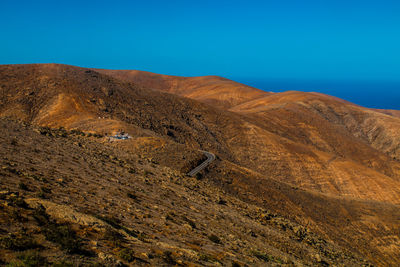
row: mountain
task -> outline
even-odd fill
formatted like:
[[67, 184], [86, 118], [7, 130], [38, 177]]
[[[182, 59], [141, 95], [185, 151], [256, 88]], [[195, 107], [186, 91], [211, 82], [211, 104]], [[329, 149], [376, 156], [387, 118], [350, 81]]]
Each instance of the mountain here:
[[[187, 92], [183, 89], [172, 89], [163, 83], [156, 83], [156, 81], [179, 78], [138, 71], [131, 72], [114, 70], [102, 72], [127, 81], [134, 81], [136, 85], [171, 92], [209, 104], [210, 100], [199, 96], [212, 94], [215, 88], [222, 88], [228, 83], [227, 90], [231, 91], [230, 95], [220, 95], [220, 101], [240, 104], [226, 106], [216, 105], [216, 107], [239, 115], [244, 127], [237, 131], [227, 130], [222, 137], [233, 154], [233, 160], [246, 167], [273, 178], [292, 183], [305, 188], [336, 195], [387, 201], [398, 204], [399, 198], [400, 165], [398, 160], [400, 156], [400, 122], [399, 118], [388, 116], [370, 109], [364, 108], [334, 97], [316, 93], [293, 92], [277, 93], [268, 93], [220, 78], [221, 83], [208, 87], [208, 83], [199, 82], [197, 86], [192, 86]], [[245, 96], [239, 93], [250, 89], [252, 93]], [[208, 77], [191, 78], [200, 81], [208, 80]], [[198, 95], [193, 91], [200, 87]], [[234, 95], [241, 96], [232, 101]]]
[[114, 70], [94, 69], [94, 70], [114, 77], [123, 80], [137, 84], [145, 88], [149, 88], [163, 91], [194, 99], [215, 106], [225, 108], [230, 108], [250, 100], [268, 95], [270, 94], [255, 88], [238, 83], [221, 77], [215, 76], [189, 77], [184, 77], [164, 75], [141, 71], [133, 70]]
[[375, 109], [375, 111], [380, 112], [384, 114], [385, 114], [396, 117], [400, 117], [400, 111], [398, 110], [389, 110], [379, 109]]
[[[161, 75], [137, 71], [96, 70], [56, 64], [0, 65], [0, 114], [2, 126], [2, 201], [10, 206], [0, 222], [12, 220], [12, 212], [20, 212], [26, 219], [12, 229], [2, 223], [0, 234], [38, 227], [30, 222], [37, 220], [31, 209], [47, 213], [43, 229], [32, 236], [33, 241], [47, 239], [45, 246], [48, 251], [78, 263], [80, 259], [56, 248], [48, 232], [64, 221], [82, 241], [82, 248], [88, 253], [82, 261], [98, 261], [105, 264], [108, 260], [119, 259], [126, 263], [159, 265], [165, 263], [212, 265], [217, 263], [246, 265], [278, 264], [361, 265], [369, 262], [379, 265], [393, 265], [400, 260], [399, 218], [400, 180], [399, 134], [400, 118], [369, 109], [324, 94], [295, 92], [269, 93], [215, 76], [189, 78]], [[218, 158], [196, 179], [184, 175], [204, 159], [199, 149], [213, 152]], [[111, 142], [107, 136], [120, 130], [127, 132], [133, 137], [125, 141]], [[95, 229], [88, 229], [88, 221], [99, 226]], [[10, 253], [10, 247], [3, 246], [4, 253]], [[68, 216], [56, 210], [68, 210]], [[112, 230], [111, 238], [105, 229]], [[130, 262], [124, 253], [132, 256]]]

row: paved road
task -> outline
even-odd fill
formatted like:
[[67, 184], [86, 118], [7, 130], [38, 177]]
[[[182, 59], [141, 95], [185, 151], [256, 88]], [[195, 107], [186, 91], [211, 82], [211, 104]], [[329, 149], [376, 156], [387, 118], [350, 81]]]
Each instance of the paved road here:
[[205, 151], [200, 151], [202, 152], [207, 156], [207, 160], [206, 160], [199, 165], [188, 173], [187, 175], [191, 176], [192, 177], [194, 176], [209, 165], [214, 159], [215, 161], [215, 155], [212, 153]]

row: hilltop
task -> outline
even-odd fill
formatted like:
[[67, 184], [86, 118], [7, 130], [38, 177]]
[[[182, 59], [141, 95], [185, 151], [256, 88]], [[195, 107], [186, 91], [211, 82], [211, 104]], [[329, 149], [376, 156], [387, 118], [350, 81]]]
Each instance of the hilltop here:
[[216, 76], [185, 77], [165, 75], [142, 71], [132, 70], [114, 70], [94, 69], [94, 70], [114, 77], [123, 80], [128, 81], [146, 88], [150, 88], [175, 94], [194, 99], [217, 107], [228, 108], [241, 104], [250, 100], [269, 95], [270, 93], [242, 84], [233, 81], [222, 77]]
[[[214, 265], [218, 263], [244, 265], [308, 264], [361, 265], [369, 262], [379, 265], [389, 265], [400, 261], [399, 217], [400, 181], [399, 119], [394, 112], [371, 110], [324, 94], [296, 92], [269, 93], [216, 76], [187, 78], [136, 71], [118, 71], [96, 70], [56, 64], [0, 65], [0, 114], [2, 126], [2, 177], [1, 184], [4, 215], [1, 219], [2, 236], [9, 232], [22, 235], [23, 229], [28, 228], [34, 241], [47, 240], [38, 251], [52, 262], [62, 259], [86, 262], [148, 264]], [[58, 229], [55, 225], [67, 223], [73, 233], [83, 239], [81, 250], [88, 252], [81, 259], [54, 243], [40, 223]], [[204, 159], [198, 149], [213, 152], [218, 158], [198, 178], [190, 178], [184, 174]], [[127, 132], [133, 137], [127, 141], [109, 142], [107, 136], [120, 130]], [[14, 256], [11, 248], [3, 245], [3, 252]], [[45, 222], [38, 220], [35, 211], [47, 218]], [[7, 227], [9, 221], [18, 221], [15, 227]], [[23, 218], [13, 217], [13, 212], [21, 213]], [[132, 256], [129, 262], [126, 253]]]

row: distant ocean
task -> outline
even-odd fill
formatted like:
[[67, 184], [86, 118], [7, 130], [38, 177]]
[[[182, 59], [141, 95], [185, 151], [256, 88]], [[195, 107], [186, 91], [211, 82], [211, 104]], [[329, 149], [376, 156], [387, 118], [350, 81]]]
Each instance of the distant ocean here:
[[281, 92], [291, 90], [309, 92], [318, 92], [338, 97], [362, 106], [370, 108], [389, 109], [395, 109], [400, 110], [400, 82], [353, 82], [309, 81], [257, 81], [241, 80], [241, 82], [247, 85], [255, 87], [262, 90], [276, 92]]

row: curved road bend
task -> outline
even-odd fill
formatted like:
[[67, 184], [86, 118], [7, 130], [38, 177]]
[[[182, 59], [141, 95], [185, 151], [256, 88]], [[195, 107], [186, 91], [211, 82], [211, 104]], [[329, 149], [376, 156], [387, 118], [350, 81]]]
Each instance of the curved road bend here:
[[211, 162], [215, 160], [215, 155], [212, 153], [205, 151], [200, 151], [203, 152], [207, 157], [207, 159], [195, 168], [188, 173], [187, 175], [191, 176], [192, 177], [194, 176], [209, 165]]

